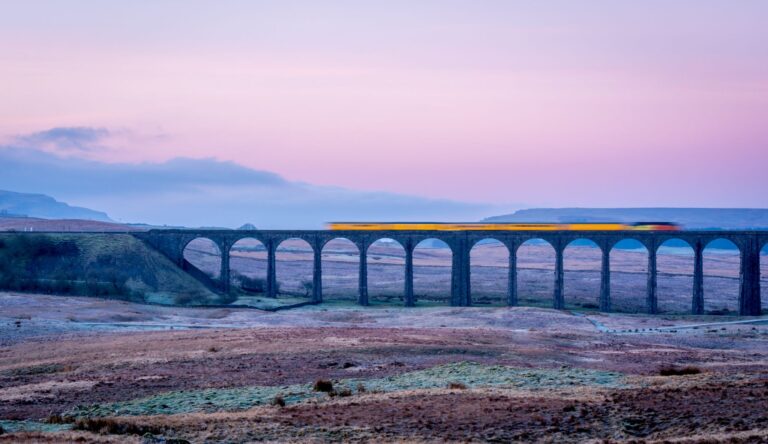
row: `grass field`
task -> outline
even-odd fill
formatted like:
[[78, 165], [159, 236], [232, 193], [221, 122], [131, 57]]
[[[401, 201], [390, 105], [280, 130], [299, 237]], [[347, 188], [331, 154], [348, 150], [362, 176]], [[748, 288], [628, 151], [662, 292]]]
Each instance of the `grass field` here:
[[238, 442], [715, 442], [755, 443], [768, 441], [765, 401], [768, 397], [768, 325], [765, 321], [737, 325], [720, 316], [658, 316], [571, 312], [527, 307], [356, 307], [344, 300], [279, 312], [246, 309], [167, 307], [96, 298], [0, 293], [0, 428], [0, 443], [81, 442], [85, 443]]

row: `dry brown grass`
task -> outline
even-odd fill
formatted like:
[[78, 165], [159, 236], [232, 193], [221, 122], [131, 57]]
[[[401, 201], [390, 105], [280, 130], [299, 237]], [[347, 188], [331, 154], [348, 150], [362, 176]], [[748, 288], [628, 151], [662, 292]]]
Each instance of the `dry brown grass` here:
[[79, 430], [92, 432], [101, 434], [122, 435], [136, 435], [141, 436], [147, 434], [162, 434], [164, 429], [156, 426], [140, 425], [133, 422], [126, 422], [111, 418], [82, 418], [75, 421], [73, 425], [73, 430]]

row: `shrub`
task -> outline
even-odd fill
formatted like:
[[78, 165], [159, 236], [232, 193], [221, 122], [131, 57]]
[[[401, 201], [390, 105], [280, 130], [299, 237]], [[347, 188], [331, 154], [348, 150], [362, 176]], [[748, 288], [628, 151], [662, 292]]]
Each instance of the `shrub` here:
[[313, 281], [309, 280], [303, 280], [301, 283], [301, 287], [304, 291], [305, 292], [304, 296], [308, 298], [313, 291], [313, 287], [314, 287]]
[[46, 423], [51, 424], [68, 424], [73, 422], [75, 420], [71, 417], [67, 416], [62, 416], [58, 414], [53, 414], [48, 417], [45, 421]]
[[[261, 278], [254, 278], [240, 274], [236, 274], [233, 278], [234, 281], [241, 290], [248, 293], [263, 294], [267, 294], [267, 283], [265, 279]], [[280, 293], [280, 286], [278, 282], [276, 282], [275, 293]]]
[[218, 301], [218, 303], [223, 304], [230, 304], [234, 302], [238, 299], [237, 295], [233, 292], [228, 292], [230, 293], [225, 293], [219, 296]]
[[660, 376], [669, 376], [690, 375], [702, 373], [700, 369], [692, 366], [680, 367], [669, 366], [667, 367], [662, 367], [659, 371]]
[[322, 392], [329, 393], [333, 392], [333, 385], [331, 381], [324, 379], [319, 379], [315, 381], [313, 386], [313, 390], [318, 392]]
[[266, 280], [261, 278], [253, 278], [243, 275], [239, 274], [234, 278], [241, 290], [248, 292], [255, 293], [266, 293]]
[[148, 426], [141, 426], [130, 423], [123, 423], [111, 418], [93, 418], [85, 417], [77, 420], [73, 425], [73, 429], [93, 432], [103, 434], [116, 434], [123, 435], [127, 434], [136, 435], [143, 435], [147, 433], [154, 434], [159, 434], [164, 431], [160, 428]]
[[727, 308], [723, 308], [719, 309], [711, 310], [707, 311], [707, 314], [712, 315], [723, 315], [723, 316], [727, 315], [731, 315], [733, 313]]
[[178, 305], [189, 305], [195, 302], [196, 302], [196, 298], [193, 294], [187, 293], [179, 293], [181, 294], [176, 294], [174, 297], [174, 303]]
[[337, 395], [341, 397], [347, 397], [352, 396], [352, 392], [351, 389], [347, 388], [345, 388], [337, 392]]

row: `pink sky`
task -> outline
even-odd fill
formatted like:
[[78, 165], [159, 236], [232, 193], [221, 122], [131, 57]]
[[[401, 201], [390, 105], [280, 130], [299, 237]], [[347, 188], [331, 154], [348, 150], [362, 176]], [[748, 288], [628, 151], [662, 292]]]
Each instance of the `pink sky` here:
[[0, 133], [5, 139], [54, 127], [78, 126], [108, 128], [116, 135], [102, 149], [80, 154], [106, 161], [157, 161], [177, 157], [215, 157], [311, 183], [483, 202], [517, 202], [546, 206], [768, 206], [768, 1], [556, 1], [540, 2], [486, 1], [319, 2], [310, 0], [262, 2], [153, 2], [33, 1], [4, 6], [0, 19]]

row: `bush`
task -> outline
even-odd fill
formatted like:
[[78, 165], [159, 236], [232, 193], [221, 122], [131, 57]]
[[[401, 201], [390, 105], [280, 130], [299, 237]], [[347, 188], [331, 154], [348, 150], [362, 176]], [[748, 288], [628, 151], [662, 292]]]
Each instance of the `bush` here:
[[219, 304], [231, 304], [238, 300], [238, 295], [233, 292], [227, 292], [229, 293], [224, 293], [219, 296], [218, 301]]
[[[263, 294], [267, 294], [267, 284], [266, 279], [260, 278], [253, 278], [240, 274], [236, 274], [233, 279], [239, 288], [243, 291], [248, 293]], [[276, 282], [275, 292], [276, 294], [280, 292], [280, 285]]]
[[196, 300], [195, 296], [189, 293], [179, 293], [181, 294], [176, 294], [174, 297], [174, 303], [178, 305], [189, 305], [196, 301]]
[[313, 390], [319, 392], [324, 392], [329, 393], [333, 392], [333, 385], [331, 381], [329, 380], [321, 379], [317, 379], [313, 386]]
[[136, 435], [143, 435], [147, 433], [153, 434], [159, 434], [163, 432], [161, 428], [146, 426], [140, 426], [130, 423], [123, 423], [111, 418], [86, 418], [79, 419], [73, 424], [73, 429], [93, 432], [103, 434], [114, 434], [123, 435], [127, 434]]
[[662, 367], [659, 371], [660, 376], [669, 376], [690, 375], [702, 373], [700, 369], [692, 366], [680, 367], [669, 366], [667, 367]]
[[314, 285], [312, 280], [303, 280], [301, 283], [301, 287], [304, 291], [305, 292], [304, 297], [308, 297], [312, 294]]
[[51, 424], [68, 424], [73, 422], [75, 420], [71, 417], [58, 415], [59, 414], [53, 414], [48, 417], [45, 421], [46, 423]]
[[243, 275], [239, 274], [235, 276], [235, 280], [243, 291], [254, 293], [265, 293], [267, 285], [266, 284], [266, 280], [261, 278], [253, 278]]
[[733, 313], [727, 308], [720, 308], [722, 309], [711, 310], [707, 312], [707, 314], [712, 315], [719, 315], [723, 316], [732, 315]]

